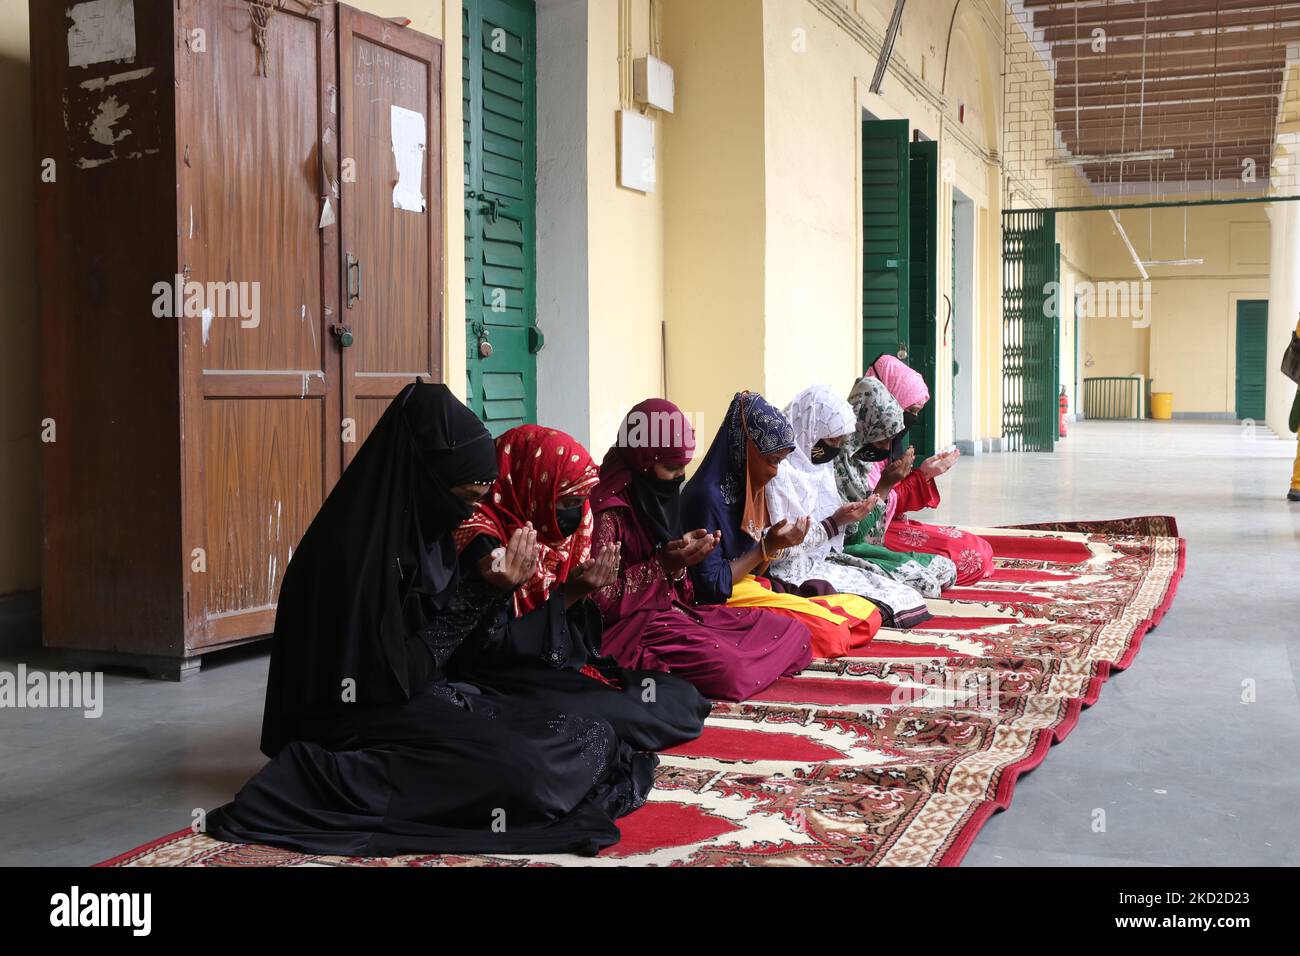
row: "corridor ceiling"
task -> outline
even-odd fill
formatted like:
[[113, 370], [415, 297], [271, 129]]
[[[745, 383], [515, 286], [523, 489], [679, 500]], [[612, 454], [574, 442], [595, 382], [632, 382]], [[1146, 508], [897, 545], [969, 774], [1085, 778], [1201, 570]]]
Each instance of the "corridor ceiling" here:
[[[1249, 0], [1014, 0], [1008, 19], [1008, 64], [1006, 92], [1008, 149], [1029, 165], [1030, 153], [1038, 150], [1051, 168], [1078, 171], [1083, 177], [1051, 175], [1052, 185], [1056, 201], [1107, 198], [1138, 200], [1176, 194], [1218, 198], [1267, 192], [1271, 177], [1274, 191], [1295, 192], [1293, 171], [1270, 169], [1279, 128], [1279, 107], [1285, 77], [1300, 48], [1300, 0], [1269, 3]], [[1052, 136], [1024, 125], [1023, 107], [1037, 98], [1028, 70], [1018, 72], [1011, 35], [1016, 19], [1031, 38], [1039, 57], [1048, 56], [1056, 77], [1049, 108], [1045, 83], [1037, 112], [1051, 115]], [[1067, 154], [1067, 160], [1046, 160], [1054, 146]]]

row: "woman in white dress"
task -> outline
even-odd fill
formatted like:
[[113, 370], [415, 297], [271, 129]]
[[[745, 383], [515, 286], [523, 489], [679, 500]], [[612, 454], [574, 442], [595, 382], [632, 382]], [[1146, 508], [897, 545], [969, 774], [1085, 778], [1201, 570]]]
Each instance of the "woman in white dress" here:
[[894, 578], [869, 561], [843, 553], [845, 529], [884, 506], [875, 495], [865, 501], [846, 503], [838, 492], [832, 462], [843, 452], [844, 444], [854, 434], [858, 421], [849, 403], [829, 387], [817, 384], [799, 393], [783, 411], [795, 431], [796, 446], [766, 489], [768, 509], [772, 522], [810, 517], [809, 530], [801, 544], [788, 548], [770, 565], [766, 576], [812, 594], [822, 590], [863, 595], [881, 608], [887, 626], [908, 629], [931, 617], [918, 590]]

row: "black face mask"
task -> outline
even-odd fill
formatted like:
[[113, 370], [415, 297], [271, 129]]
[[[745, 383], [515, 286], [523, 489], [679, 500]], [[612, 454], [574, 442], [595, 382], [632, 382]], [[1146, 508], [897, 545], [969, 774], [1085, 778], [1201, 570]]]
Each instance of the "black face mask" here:
[[828, 464], [835, 460], [843, 451], [843, 447], [831, 445], [824, 439], [817, 442], [811, 450], [810, 455], [811, 461], [815, 464]]
[[649, 472], [633, 472], [630, 488], [633, 501], [644, 529], [654, 541], [656, 547], [681, 536], [679, 515], [680, 505], [679, 495], [681, 487], [685, 479], [684, 475], [669, 479], [662, 479]]
[[897, 460], [903, 457], [910, 446], [909, 432], [905, 429], [892, 439], [891, 447], [889, 455], [890, 460]]
[[643, 475], [640, 479], [643, 483], [652, 488], [658, 493], [665, 495], [674, 495], [678, 493], [685, 480], [685, 475], [681, 475], [674, 478], [664, 479]]
[[919, 422], [919, 414], [908, 411], [903, 412], [904, 430], [914, 430]]
[[469, 519], [474, 511], [474, 507], [453, 493], [448, 492], [446, 509], [449, 521], [454, 523], [450, 526], [455, 527]]
[[887, 460], [890, 456], [890, 449], [881, 449], [869, 443], [862, 446], [856, 454], [855, 457], [861, 461], [873, 463]]
[[580, 528], [583, 518], [583, 506], [579, 505], [571, 508], [557, 509], [557, 521], [560, 532], [563, 537], [568, 538]]

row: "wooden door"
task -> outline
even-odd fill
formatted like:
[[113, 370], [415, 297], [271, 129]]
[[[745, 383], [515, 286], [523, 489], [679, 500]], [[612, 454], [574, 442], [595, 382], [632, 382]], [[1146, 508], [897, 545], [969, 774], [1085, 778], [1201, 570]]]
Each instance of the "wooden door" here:
[[331, 315], [338, 312], [337, 226], [321, 224], [330, 142], [338, 140], [331, 106], [336, 79], [332, 6], [301, 12], [291, 7], [277, 8], [267, 29], [264, 51], [254, 44], [247, 4], [230, 0], [199, 0], [186, 6], [185, 42], [176, 45], [179, 274], [203, 288], [204, 311], [182, 319], [184, 519], [181, 559], [186, 569], [186, 611], [189, 647], [202, 648], [271, 632], [280, 581], [293, 551], [339, 471], [338, 356], [327, 336]]
[[469, 404], [495, 435], [523, 423], [536, 421], [536, 353], [541, 341], [536, 326], [536, 17], [533, 0], [465, 0], [462, 12], [465, 138], [464, 143], [467, 397]]
[[[340, 4], [338, 49], [340, 82], [343, 300], [338, 323], [352, 336], [345, 348], [341, 329], [331, 339], [342, 352], [343, 462], [349, 462], [393, 397], [417, 377], [442, 382], [443, 251], [442, 232], [442, 46], [437, 40]], [[398, 152], [409, 157], [419, 129], [423, 134], [423, 158], [414, 174], [408, 161], [404, 174], [399, 174]]]

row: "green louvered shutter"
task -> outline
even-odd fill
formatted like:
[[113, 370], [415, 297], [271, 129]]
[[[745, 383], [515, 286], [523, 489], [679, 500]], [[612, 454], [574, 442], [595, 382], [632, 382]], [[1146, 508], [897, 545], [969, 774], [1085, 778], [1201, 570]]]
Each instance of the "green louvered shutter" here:
[[1237, 305], [1236, 366], [1236, 414], [1239, 419], [1262, 420], [1266, 414], [1265, 394], [1266, 390], [1268, 304], [1267, 300], [1239, 300]]
[[[536, 238], [535, 205], [536, 177], [536, 18], [532, 0], [465, 0], [462, 10], [463, 35], [466, 316], [468, 403], [495, 434], [536, 419], [536, 352], [540, 339], [535, 328]], [[492, 346], [492, 355], [485, 359], [480, 352], [484, 341]]]
[[866, 120], [862, 128], [863, 248], [863, 355], [864, 369], [882, 354], [907, 356], [909, 348], [908, 306], [909, 292], [909, 212], [910, 206], [908, 133], [910, 124], [905, 120]]
[[1052, 338], [1051, 351], [1052, 360], [1051, 373], [1051, 384], [1046, 393], [1048, 429], [1054, 442], [1061, 438], [1060, 427], [1060, 411], [1059, 407], [1061, 376], [1060, 352], [1061, 348], [1061, 318], [1062, 308], [1060, 300], [1061, 284], [1061, 245], [1054, 242], [1053, 269], [1053, 278], [1055, 294], [1052, 298], [1053, 305], [1048, 318]]
[[938, 144], [932, 141], [910, 143], [910, 178], [909, 335], [909, 364], [922, 375], [933, 399], [924, 406], [917, 426], [910, 434], [910, 444], [915, 447], [919, 459], [934, 454], [936, 429], [937, 309], [938, 210]]

